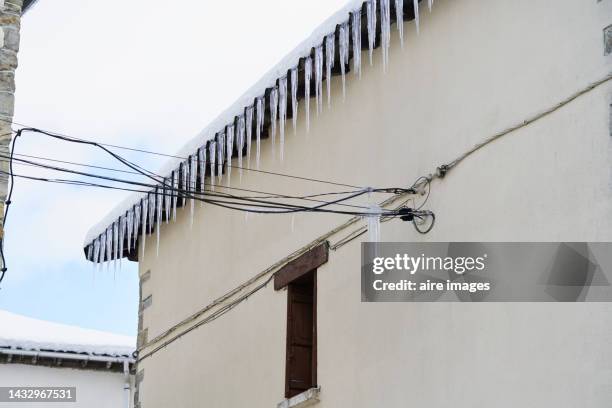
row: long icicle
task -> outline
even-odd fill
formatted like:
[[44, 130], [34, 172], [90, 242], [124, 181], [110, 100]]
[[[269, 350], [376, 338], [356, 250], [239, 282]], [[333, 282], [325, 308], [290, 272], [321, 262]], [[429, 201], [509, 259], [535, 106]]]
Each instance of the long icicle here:
[[164, 199], [164, 205], [166, 221], [166, 224], [168, 224], [170, 220], [171, 214], [172, 198], [171, 183], [171, 179], [167, 178], [164, 178], [164, 187], [163, 191]]
[[112, 247], [113, 267], [115, 274], [117, 269], [118, 253], [118, 233], [119, 228], [118, 221], [114, 221], [112, 227], [112, 234], [113, 243]]
[[227, 175], [226, 180], [228, 188], [231, 184], [232, 159], [233, 154], [234, 140], [235, 133], [234, 130], [234, 124], [231, 124], [226, 127], [226, 167]]
[[356, 75], [361, 79], [361, 9], [357, 9], [351, 14], [352, 24], [353, 57], [353, 69]]
[[182, 193], [181, 201], [183, 209], [186, 209], [187, 203], [188, 184], [189, 176], [189, 158], [182, 162], [181, 181], [181, 187]]
[[345, 76], [346, 66], [348, 64], [349, 46], [349, 29], [348, 22], [342, 23], [339, 28], [339, 62], [341, 70], [342, 85], [343, 97], [343, 102], [346, 97], [346, 80]]
[[237, 149], [238, 155], [237, 153], [239, 172], [239, 181], [241, 184], [242, 180], [243, 168], [242, 163], [245, 141], [245, 118], [244, 113], [238, 117], [237, 128]]
[[132, 247], [132, 237], [134, 225], [134, 215], [133, 210], [131, 207], [127, 212], [127, 250], [131, 255]]
[[100, 261], [99, 257], [100, 255], [100, 238], [97, 238], [94, 240], [93, 247], [94, 248], [93, 253], [92, 262], [94, 262], [94, 273], [95, 271], [99, 265]]
[[209, 149], [210, 165], [210, 172], [211, 190], [215, 192], [216, 176], [216, 156], [217, 158], [216, 149], [216, 141], [211, 140], [208, 145]]
[[428, 0], [428, 4], [429, 12], [431, 12], [432, 11], [433, 1], [434, 0]]
[[368, 42], [369, 48], [369, 57], [370, 65], [373, 65], [373, 51], [376, 40], [376, 4], [376, 0], [371, 0], [366, 3], [367, 19]]
[[380, 223], [381, 225], [381, 213], [382, 209], [374, 200], [372, 196], [372, 190], [370, 187], [368, 194], [368, 212], [371, 214], [367, 216], [368, 235], [369, 235], [368, 242], [380, 242], [381, 238]]
[[224, 155], [226, 146], [225, 145], [225, 134], [223, 131], [217, 134], [217, 171], [218, 183], [220, 186], [222, 181], [223, 165]]
[[[204, 197], [205, 188], [206, 168], [207, 152], [206, 145], [202, 145], [198, 150], [199, 175], [200, 177], [200, 189], [201, 197]], [[201, 201], [201, 206], [203, 206], [205, 202]]]
[[148, 227], [149, 234], [152, 234], [154, 229], [155, 224], [156, 202], [157, 201], [155, 192], [153, 192], [149, 194], [149, 222]]
[[250, 168], [251, 149], [252, 139], [252, 130], [253, 120], [254, 106], [250, 106], [246, 108], [246, 121], [245, 125], [246, 129], [246, 135], [247, 157], [247, 167]]
[[196, 155], [190, 155], [189, 187], [189, 191], [192, 198], [190, 200], [190, 228], [193, 227], [194, 210], [195, 202], [195, 198], [194, 198], [196, 190], [197, 174], [197, 159]]
[[396, 19], [396, 23], [399, 35], [401, 48], [402, 46], [402, 49], [404, 45], [403, 24], [404, 26], [403, 15], [403, 0], [395, 0]]
[[419, 0], [412, 0], [413, 2], [415, 19], [415, 23], [417, 35], [421, 34], [420, 33], [420, 28], [419, 9]]
[[381, 27], [382, 60], [383, 62], [383, 72], [387, 72], [388, 68], [389, 51], [390, 43], [390, 5], [389, 0], [380, 0]]
[[120, 216], [119, 220], [118, 247], [119, 253], [118, 251], [119, 266], [121, 270], [121, 260], [123, 256], [124, 252], [124, 245], [126, 226], [126, 216], [124, 215], [125, 216]]
[[326, 76], [327, 96], [328, 108], [331, 108], [331, 81], [332, 77], [331, 75], [331, 71], [334, 66], [335, 62], [335, 34], [333, 33], [325, 37], [325, 47], [326, 55], [325, 59], [326, 67]]
[[262, 134], [264, 125], [264, 117], [265, 113], [264, 102], [264, 97], [263, 96], [256, 98], [256, 112], [257, 116], [256, 121], [256, 166], [259, 170], [260, 156], [261, 134]]
[[283, 77], [279, 79], [278, 97], [279, 97], [278, 105], [279, 107], [279, 137], [280, 157], [281, 163], [284, 159], [284, 153], [285, 131], [285, 127], [287, 112], [287, 77]]
[[142, 236], [142, 259], [144, 259], [145, 250], [146, 242], [147, 226], [148, 202], [148, 198], [143, 198], [141, 202], [142, 209], [141, 210], [141, 214], [142, 218], [141, 222]]
[[173, 199], [172, 208], [172, 220], [175, 222], [177, 218], [177, 210], [179, 194], [179, 188], [180, 182], [179, 178], [180, 170], [180, 164], [177, 169], [172, 172]]
[[269, 106], [271, 118], [271, 136], [273, 157], [276, 157], [275, 147], [276, 149], [276, 136], [277, 126], [276, 119], [277, 121], [278, 103], [278, 88], [274, 87], [270, 93], [269, 102]]
[[323, 47], [324, 46], [320, 45], [315, 48], [315, 59], [314, 63], [315, 77], [315, 94], [317, 110], [318, 115], [322, 110], [322, 88], [323, 66]]
[[156, 194], [156, 252], [156, 256], [159, 256], [160, 239], [162, 211], [162, 204], [163, 196], [161, 192], [159, 187], [157, 186], [155, 196]]
[[137, 243], [140, 225], [142, 204], [140, 203], [139, 203], [134, 206], [134, 220], [133, 241], [133, 248], [135, 252], [137, 248]]
[[110, 266], [112, 259], [112, 226], [111, 226], [107, 228], [106, 233], [106, 256], [107, 262], [106, 267], [107, 265], [107, 272], [110, 267]]
[[305, 104], [306, 128], [308, 133], [310, 127], [310, 114], [309, 116], [310, 108], [309, 110], [310, 102], [310, 82], [312, 75], [312, 59], [309, 55], [304, 61], [304, 78], [305, 96], [304, 100]]
[[105, 261], [106, 241], [106, 231], [100, 235], [100, 243], [99, 262], [99, 266], [102, 270], [102, 266]]
[[294, 135], [298, 134], [297, 133], [298, 103], [297, 97], [298, 81], [298, 68], [296, 67], [290, 70], [291, 92], [292, 123], [293, 125]]

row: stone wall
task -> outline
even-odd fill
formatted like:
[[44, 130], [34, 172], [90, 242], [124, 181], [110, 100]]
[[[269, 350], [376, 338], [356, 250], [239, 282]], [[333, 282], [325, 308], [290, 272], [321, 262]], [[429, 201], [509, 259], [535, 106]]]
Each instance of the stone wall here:
[[[11, 139], [11, 122], [13, 118], [14, 108], [15, 72], [18, 64], [17, 55], [19, 49], [20, 27], [22, 0], [0, 0], [0, 155], [8, 156]], [[7, 161], [0, 161], [0, 168], [0, 210], [0, 238], [4, 237], [4, 219], [5, 203], [8, 186], [8, 174], [9, 167]]]

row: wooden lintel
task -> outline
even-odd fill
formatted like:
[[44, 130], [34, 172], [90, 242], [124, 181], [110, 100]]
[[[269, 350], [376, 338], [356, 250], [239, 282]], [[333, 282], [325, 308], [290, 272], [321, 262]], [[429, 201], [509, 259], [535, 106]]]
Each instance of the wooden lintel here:
[[328, 261], [329, 247], [329, 243], [325, 242], [308, 251], [290, 262], [275, 273], [274, 278], [274, 289], [279, 290], [287, 286], [290, 282], [315, 269]]

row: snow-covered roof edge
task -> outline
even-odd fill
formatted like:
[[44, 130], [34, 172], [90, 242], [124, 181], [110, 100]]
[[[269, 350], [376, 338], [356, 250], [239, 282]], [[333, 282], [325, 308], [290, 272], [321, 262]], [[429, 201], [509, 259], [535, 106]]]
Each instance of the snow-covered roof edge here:
[[60, 352], [113, 357], [131, 357], [136, 348], [136, 338], [126, 336], [36, 319], [0, 310], [0, 348], [7, 348], [12, 350], [43, 351]]
[[[206, 151], [207, 143], [213, 141], [216, 135], [221, 133], [231, 126], [233, 131], [235, 120], [245, 114], [245, 109], [252, 107], [256, 99], [265, 97], [267, 90], [275, 88], [278, 80], [287, 76], [288, 71], [298, 68], [301, 59], [311, 57], [313, 49], [319, 49], [330, 37], [335, 40], [338, 25], [349, 32], [349, 20], [358, 13], [360, 29], [362, 22], [362, 10], [367, 10], [366, 20], [367, 34], [370, 51], [377, 46], [372, 38], [380, 35], [383, 48], [388, 47], [391, 23], [396, 20], [402, 20], [406, 17], [415, 17], [417, 32], [419, 24], [418, 0], [349, 0], [346, 4], [315, 29], [310, 36], [287, 55], [258, 81], [187, 144], [156, 173], [167, 177], [171, 172], [182, 175], [184, 167], [180, 167], [187, 157], [195, 156], [198, 163], [197, 154], [202, 147]], [[158, 219], [161, 212], [158, 208], [168, 208], [163, 198], [173, 196], [186, 197], [177, 191], [188, 193], [199, 190], [194, 184], [194, 189], [180, 185], [189, 182], [191, 186], [194, 181], [183, 179], [174, 188], [177, 193], [158, 193], [156, 188], [147, 193], [133, 193], [116, 206], [110, 213], [88, 231], [85, 237], [84, 244], [86, 258], [94, 262], [105, 262], [126, 256], [123, 249], [130, 251], [130, 227], [134, 227], [132, 243], [138, 239], [138, 212], [142, 213], [143, 224], [149, 223], [141, 230], [152, 232], [153, 221]], [[123, 245], [126, 227], [128, 247]], [[187, 163], [187, 173], [191, 173], [192, 164]], [[399, 25], [398, 30], [402, 39], [403, 25]], [[321, 56], [319, 62], [329, 60], [328, 56]], [[408, 9], [411, 13], [414, 6], [414, 16], [406, 15]], [[363, 40], [358, 36], [360, 43], [358, 48], [360, 53]], [[333, 66], [335, 55], [332, 50], [331, 58]], [[345, 42], [348, 55], [348, 33]], [[149, 204], [142, 200], [150, 196]], [[346, 54], [345, 64], [349, 63], [349, 58]], [[176, 201], [169, 207], [176, 208]], [[223, 159], [231, 160], [231, 154]], [[134, 223], [129, 222], [130, 214]], [[163, 197], [160, 205], [159, 195]], [[429, 0], [430, 8], [433, 1]], [[393, 8], [396, 13], [390, 13]], [[321, 81], [322, 74], [317, 80]], [[333, 51], [333, 40], [331, 46]]]
[[[209, 140], [213, 139], [218, 131], [228, 124], [233, 121], [234, 117], [241, 115], [246, 107], [251, 106], [256, 98], [264, 94], [267, 89], [273, 87], [279, 77], [285, 76], [288, 70], [296, 66], [301, 58], [310, 55], [312, 48], [320, 45], [325, 36], [335, 31], [336, 26], [349, 18], [349, 13], [361, 7], [365, 0], [350, 0], [345, 5], [314, 30], [310, 36], [296, 47], [271, 69], [258, 81], [231, 105], [219, 115], [195, 137], [187, 143], [177, 152], [176, 156], [186, 158]], [[108, 215], [90, 229], [84, 238], [84, 246], [88, 245], [108, 228], [115, 220], [126, 212], [128, 208], [138, 203], [145, 194], [139, 193], [132, 193], [112, 210]], [[167, 161], [156, 174], [166, 175], [178, 166], [182, 159], [172, 158]]]

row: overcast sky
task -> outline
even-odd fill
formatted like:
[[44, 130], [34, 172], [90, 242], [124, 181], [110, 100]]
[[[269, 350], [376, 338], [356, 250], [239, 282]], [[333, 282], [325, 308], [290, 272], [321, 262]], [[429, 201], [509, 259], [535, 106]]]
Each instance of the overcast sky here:
[[[16, 81], [16, 122], [103, 142], [173, 153], [194, 136], [347, 0], [263, 0], [209, 1], [193, 0], [177, 2], [154, 0], [40, 0], [22, 19], [21, 44]], [[19, 180], [16, 184], [6, 235], [6, 250], [9, 269], [0, 291], [0, 309], [48, 320], [130, 335], [136, 334], [138, 289], [136, 264], [124, 260], [121, 270], [104, 270], [94, 273], [91, 264], [84, 261], [82, 246], [85, 233], [128, 193]], [[17, 144], [16, 153], [47, 157], [118, 168], [117, 163], [92, 148], [79, 147], [27, 133]], [[151, 169], [161, 166], [164, 159], [138, 154], [126, 156]], [[36, 172], [26, 167], [16, 166], [15, 173], [63, 177], [67, 175]]]

